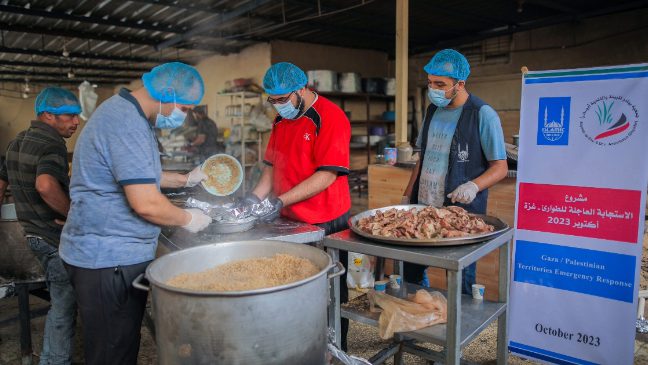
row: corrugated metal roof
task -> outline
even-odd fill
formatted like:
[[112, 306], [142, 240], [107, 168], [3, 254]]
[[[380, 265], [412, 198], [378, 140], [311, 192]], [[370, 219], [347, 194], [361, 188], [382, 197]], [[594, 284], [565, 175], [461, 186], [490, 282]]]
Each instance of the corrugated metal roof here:
[[[177, 60], [193, 63], [209, 55], [235, 52], [253, 43], [279, 39], [385, 51], [392, 56], [395, 46], [395, 0], [137, 0], [124, 1], [116, 0], [0, 0], [0, 82], [14, 83], [28, 77], [34, 80], [67, 81], [67, 73], [72, 69], [79, 79], [84, 75], [101, 84], [113, 84], [139, 77], [142, 72], [161, 62]], [[616, 12], [648, 7], [648, 1], [631, 1], [573, 0], [568, 2], [553, 0], [457, 0], [450, 2], [423, 0], [410, 0], [410, 53], [423, 53], [441, 47], [454, 46], [507, 35], [518, 31]], [[495, 55], [503, 45], [495, 41], [489, 46]]]

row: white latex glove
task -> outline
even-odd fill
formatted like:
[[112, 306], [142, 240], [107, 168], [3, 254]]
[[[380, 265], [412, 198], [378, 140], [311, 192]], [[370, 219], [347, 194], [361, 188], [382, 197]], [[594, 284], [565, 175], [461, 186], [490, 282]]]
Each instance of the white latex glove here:
[[453, 203], [457, 202], [465, 204], [471, 203], [475, 198], [479, 190], [479, 188], [473, 181], [469, 181], [457, 187], [454, 191], [447, 195], [448, 199], [449, 197]]
[[181, 227], [193, 233], [196, 233], [204, 229], [212, 222], [212, 218], [203, 213], [200, 209], [184, 209], [191, 214], [191, 221], [187, 224]]
[[408, 205], [406, 204], [410, 204], [411, 199], [410, 198], [406, 196], [402, 196], [401, 200], [401, 204]]
[[203, 173], [201, 169], [201, 166], [198, 166], [192, 170], [187, 176], [187, 182], [185, 183], [185, 187], [193, 187], [200, 183], [202, 181], [208, 178], [208, 176]]

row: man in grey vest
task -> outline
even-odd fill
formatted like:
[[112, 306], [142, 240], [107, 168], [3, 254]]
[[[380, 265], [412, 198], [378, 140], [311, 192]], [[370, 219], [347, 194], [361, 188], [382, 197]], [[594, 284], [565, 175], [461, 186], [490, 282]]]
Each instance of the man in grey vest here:
[[[417, 146], [421, 148], [421, 157], [413, 171], [403, 199], [404, 203], [414, 203], [430, 205], [437, 207], [452, 205], [460, 206], [472, 213], [485, 214], [489, 188], [505, 177], [508, 172], [503, 133], [499, 117], [493, 108], [477, 97], [466, 90], [466, 81], [470, 73], [470, 67], [466, 58], [460, 53], [451, 49], [445, 49], [437, 53], [424, 68], [428, 76], [428, 97], [431, 103], [426, 112], [421, 132], [418, 137]], [[405, 281], [419, 283], [425, 281], [425, 266], [405, 263]], [[468, 295], [476, 279], [476, 263], [464, 269], [462, 291]]]

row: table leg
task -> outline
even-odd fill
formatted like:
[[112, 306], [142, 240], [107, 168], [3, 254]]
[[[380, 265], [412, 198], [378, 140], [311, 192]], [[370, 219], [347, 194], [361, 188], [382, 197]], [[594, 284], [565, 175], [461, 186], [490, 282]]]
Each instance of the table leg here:
[[403, 345], [402, 341], [399, 345], [399, 349], [397, 353], [394, 356], [394, 365], [404, 365], [403, 358], [403, 354], [404, 354], [403, 349]]
[[403, 276], [404, 270], [403, 261], [399, 260], [394, 260], [393, 263], [393, 274], [399, 275]]
[[385, 259], [381, 257], [376, 257], [376, 263], [374, 275], [374, 279], [377, 281], [382, 280], [384, 275], [384, 271]]
[[[335, 345], [339, 348], [341, 348], [341, 327], [340, 304], [340, 276], [333, 277], [333, 282], [329, 284], [329, 300], [330, 302], [328, 308], [328, 327], [335, 330]], [[327, 251], [334, 263], [339, 261], [339, 250], [334, 248], [328, 248]]]
[[21, 360], [22, 365], [32, 365], [32, 345], [30, 321], [29, 292], [29, 284], [16, 284], [16, 290], [18, 294], [19, 310], [20, 336]]
[[446, 365], [460, 365], [461, 349], [461, 298], [462, 276], [461, 270], [455, 271], [447, 270], [447, 302], [448, 308], [447, 312], [446, 339]]
[[504, 365], [508, 363], [508, 333], [507, 322], [509, 311], [508, 304], [508, 300], [510, 273], [510, 261], [509, 257], [510, 241], [500, 247], [499, 254], [499, 286], [498, 290], [499, 298], [499, 302], [507, 303], [506, 309], [498, 318], [497, 343], [497, 365]]

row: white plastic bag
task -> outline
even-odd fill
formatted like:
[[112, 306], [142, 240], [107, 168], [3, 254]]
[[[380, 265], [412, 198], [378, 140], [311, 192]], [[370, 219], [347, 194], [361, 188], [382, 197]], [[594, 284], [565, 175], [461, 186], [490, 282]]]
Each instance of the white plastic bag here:
[[371, 307], [379, 306], [382, 310], [379, 320], [379, 334], [382, 339], [388, 339], [392, 337], [395, 332], [404, 332], [416, 330], [441, 323], [446, 323], [447, 319], [447, 300], [440, 292], [430, 292], [420, 288], [414, 295], [409, 295], [407, 300], [399, 298], [383, 293], [377, 292], [372, 290], [368, 292], [368, 297]]
[[79, 92], [79, 99], [81, 106], [82, 112], [80, 115], [83, 120], [88, 120], [90, 116], [94, 111], [96, 107], [98, 96], [95, 91], [96, 85], [91, 85], [88, 81], [84, 81], [78, 86]]
[[366, 255], [353, 252], [348, 252], [348, 264], [347, 287], [357, 289], [371, 289], [374, 285], [374, 273], [375, 259], [371, 256]]

